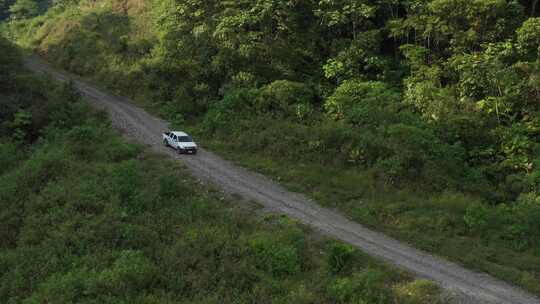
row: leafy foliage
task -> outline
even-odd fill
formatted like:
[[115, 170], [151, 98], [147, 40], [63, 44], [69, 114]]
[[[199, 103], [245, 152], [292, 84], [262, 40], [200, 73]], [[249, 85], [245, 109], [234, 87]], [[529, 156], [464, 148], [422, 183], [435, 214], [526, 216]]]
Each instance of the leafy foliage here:
[[[193, 126], [204, 137], [247, 157], [264, 158], [270, 174], [296, 182], [297, 186], [369, 224], [395, 232], [396, 236], [417, 242], [418, 247], [437, 252], [512, 280], [538, 292], [539, 267], [524, 267], [539, 262], [513, 263], [501, 255], [517, 255], [539, 261], [537, 236], [535, 202], [539, 196], [540, 75], [538, 1], [473, 0], [289, 1], [230, 1], [168, 0], [134, 1], [101, 0], [96, 3], [60, 1], [42, 15], [29, 19], [10, 18], [6, 33], [63, 68], [94, 79], [139, 101], [143, 105], [162, 114], [177, 126]], [[3, 133], [31, 142], [40, 136], [37, 127], [48, 119], [28, 104], [6, 114], [1, 107]], [[356, 189], [361, 175], [368, 189], [386, 188], [390, 198], [408, 192], [410, 201], [397, 203], [385, 198], [367, 209], [359, 202], [369, 198], [368, 192]], [[502, 253], [483, 264], [444, 246], [448, 243], [467, 244], [465, 251], [474, 253], [479, 242]], [[344, 189], [332, 188], [315, 177], [339, 175], [346, 181], [331, 181]], [[290, 164], [285, 172], [276, 172], [281, 162]], [[275, 254], [294, 260], [292, 252]], [[79, 151], [89, 157], [96, 151]], [[132, 199], [130, 191], [125, 190], [125, 199]], [[119, 148], [120, 156], [130, 149]], [[413, 232], [404, 234], [402, 225]]]
[[[126, 142], [112, 130], [105, 114], [89, 108], [75, 91], [73, 84], [58, 85], [45, 78], [36, 78], [23, 69], [15, 47], [0, 39], [6, 52], [0, 53], [0, 83], [2, 87], [0, 103], [4, 120], [0, 134], [0, 302], [5, 303], [162, 303], [185, 302], [222, 303], [327, 303], [337, 296], [326, 290], [327, 282], [337, 279], [328, 271], [327, 241], [310, 237], [307, 230], [285, 217], [269, 215], [262, 218], [249, 208], [240, 208], [217, 192], [204, 188], [180, 165]], [[377, 273], [373, 280], [365, 275], [359, 283], [347, 274], [340, 279], [352, 282], [354, 290], [362, 290], [362, 297], [383, 297], [392, 301], [399, 295], [382, 288], [411, 282], [411, 277], [389, 268], [349, 248], [347, 254], [355, 254], [356, 259], [347, 261], [347, 267], [356, 272], [367, 271]]]
[[342, 83], [336, 90], [327, 100], [325, 104], [325, 108], [332, 117], [337, 120], [344, 120], [350, 124], [365, 127], [376, 127], [385, 123], [385, 120], [390, 119], [397, 111], [396, 106], [399, 99], [399, 94], [391, 90], [382, 82], [366, 82], [349, 80]]
[[[225, 200], [221, 194], [203, 188], [179, 165], [146, 152], [142, 148], [125, 142], [111, 128], [106, 116], [89, 108], [74, 90], [73, 84], [59, 86], [45, 79], [36, 78], [24, 70], [13, 46], [0, 39], [7, 52], [0, 54], [0, 71], [11, 78], [0, 78], [0, 85], [4, 87], [1, 103], [7, 123], [3, 124], [0, 135], [0, 303], [76, 302], [81, 303], [152, 303], [192, 302], [247, 303], [256, 299], [266, 303], [326, 303], [335, 295], [326, 292], [325, 285], [334, 278], [327, 265], [326, 241], [313, 239], [297, 224], [283, 217], [267, 216], [263, 219], [254, 212]], [[397, 299], [397, 293], [385, 291], [385, 287], [413, 282], [408, 276], [357, 253], [355, 260], [346, 261], [351, 273], [362, 273], [366, 267], [377, 274], [374, 283], [367, 277], [353, 287], [362, 289], [362, 294], [371, 297], [384, 294], [385, 299]], [[437, 298], [439, 294], [427, 297], [424, 304]], [[355, 281], [350, 273], [341, 279]], [[33, 102], [36, 95], [40, 102]]]
[[351, 246], [337, 243], [332, 245], [330, 252], [328, 264], [330, 265], [330, 270], [334, 273], [338, 273], [345, 269], [349, 268], [354, 256], [354, 250]]
[[294, 116], [298, 108], [304, 106], [309, 107], [313, 99], [313, 95], [309, 87], [303, 84], [284, 80], [275, 81], [262, 88], [258, 98], [256, 106], [260, 111], [274, 113], [285, 113], [283, 114]]
[[17, 0], [9, 9], [12, 18], [17, 19], [22, 19], [34, 17], [38, 15], [39, 11], [39, 7], [37, 2], [33, 0]]

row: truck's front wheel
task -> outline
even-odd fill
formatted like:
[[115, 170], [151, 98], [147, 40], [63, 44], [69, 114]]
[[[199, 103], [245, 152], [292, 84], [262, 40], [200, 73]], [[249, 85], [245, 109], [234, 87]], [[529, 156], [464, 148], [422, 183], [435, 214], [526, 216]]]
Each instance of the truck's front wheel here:
[[167, 147], [168, 147], [168, 142], [165, 138], [163, 141], [164, 146]]

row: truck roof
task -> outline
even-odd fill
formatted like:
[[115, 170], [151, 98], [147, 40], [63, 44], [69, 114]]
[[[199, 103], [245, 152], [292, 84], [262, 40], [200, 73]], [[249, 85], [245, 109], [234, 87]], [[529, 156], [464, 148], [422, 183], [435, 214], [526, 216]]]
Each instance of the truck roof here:
[[186, 132], [178, 131], [171, 131], [170, 133], [177, 136], [188, 136], [188, 134], [184, 133]]

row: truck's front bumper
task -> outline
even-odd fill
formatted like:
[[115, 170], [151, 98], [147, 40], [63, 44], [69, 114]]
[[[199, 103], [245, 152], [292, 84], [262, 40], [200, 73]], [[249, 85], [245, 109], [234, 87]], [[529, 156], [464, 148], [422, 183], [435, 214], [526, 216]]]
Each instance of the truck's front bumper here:
[[178, 151], [179, 153], [184, 154], [197, 154], [197, 148], [179, 148]]

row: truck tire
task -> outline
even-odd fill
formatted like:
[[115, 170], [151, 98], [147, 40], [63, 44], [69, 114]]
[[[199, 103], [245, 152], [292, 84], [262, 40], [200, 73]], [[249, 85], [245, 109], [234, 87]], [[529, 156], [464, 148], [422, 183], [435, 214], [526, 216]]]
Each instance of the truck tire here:
[[166, 147], [170, 146], [168, 144], [168, 142], [165, 138], [163, 141], [164, 146]]

